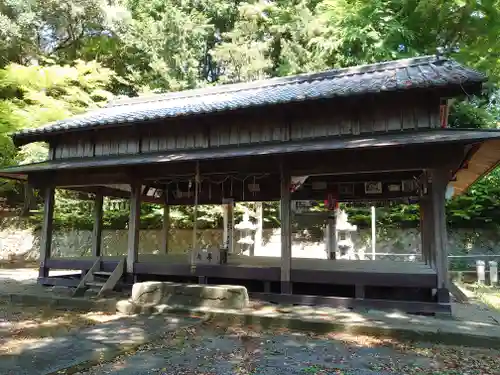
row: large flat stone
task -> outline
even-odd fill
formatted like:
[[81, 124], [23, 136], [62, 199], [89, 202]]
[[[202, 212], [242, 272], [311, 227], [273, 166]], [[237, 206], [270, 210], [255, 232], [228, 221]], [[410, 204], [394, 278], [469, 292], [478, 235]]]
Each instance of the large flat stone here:
[[142, 282], [133, 284], [130, 300], [134, 303], [141, 306], [152, 306], [156, 305], [160, 303], [165, 293], [164, 288], [165, 282], [160, 282], [149, 281], [147, 282]]
[[[134, 284], [129, 302], [142, 309], [148, 307], [159, 305], [224, 308], [239, 309], [243, 309], [249, 305], [249, 300], [248, 293], [245, 287], [241, 286], [227, 285], [208, 285], [186, 284], [167, 282], [146, 282]], [[133, 311], [132, 307], [126, 306], [128, 310]]]

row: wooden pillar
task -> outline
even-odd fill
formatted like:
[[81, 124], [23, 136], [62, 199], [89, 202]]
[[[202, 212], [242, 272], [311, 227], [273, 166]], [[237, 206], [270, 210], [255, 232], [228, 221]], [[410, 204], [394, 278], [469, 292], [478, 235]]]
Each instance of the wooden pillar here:
[[334, 212], [327, 218], [326, 233], [327, 237], [326, 241], [327, 251], [327, 255], [328, 259], [332, 260], [336, 260], [336, 211], [332, 211]]
[[280, 203], [281, 229], [281, 294], [292, 294], [291, 273], [291, 263], [292, 259], [291, 248], [291, 193], [290, 191], [291, 177], [288, 170], [282, 165], [281, 168], [281, 199]]
[[47, 260], [50, 259], [51, 254], [52, 242], [53, 220], [53, 216], [55, 200], [54, 193], [55, 195], [55, 191], [54, 187], [45, 187], [43, 190], [44, 205], [44, 209], [42, 227], [41, 235], [40, 252], [40, 260], [39, 277], [48, 277], [49, 270], [46, 265]]
[[446, 303], [449, 302], [448, 280], [448, 259], [447, 244], [448, 240], [447, 236], [446, 217], [445, 207], [446, 201], [445, 197], [447, 185], [449, 180], [447, 170], [431, 170], [432, 183], [431, 192], [431, 201], [433, 222], [432, 239], [432, 249], [434, 254], [435, 269], [437, 273], [437, 293], [438, 301]]
[[97, 257], [101, 257], [102, 229], [103, 207], [103, 196], [102, 192], [97, 192], [95, 197], [93, 218], [94, 220], [92, 236], [92, 256]]
[[249, 255], [255, 255], [255, 251], [256, 252], [260, 253], [260, 249], [262, 248], [263, 234], [263, 203], [258, 201], [255, 205], [256, 227], [256, 229], [254, 237], [254, 243], [252, 247], [251, 254]]
[[428, 265], [435, 268], [435, 259], [433, 256], [434, 253], [432, 248], [433, 242], [432, 240], [433, 236], [433, 216], [431, 200], [429, 196], [425, 196], [421, 198], [419, 203], [420, 209], [420, 234], [421, 238], [422, 260]]
[[128, 242], [127, 261], [127, 273], [133, 274], [134, 270], [134, 265], [138, 259], [139, 236], [140, 216], [141, 195], [142, 185], [140, 184], [132, 184], [131, 187], [130, 208], [129, 223]]
[[162, 238], [162, 251], [163, 251], [167, 254], [169, 250], [169, 240], [170, 218], [170, 206], [167, 204], [164, 205], [163, 213], [163, 217]]
[[223, 210], [223, 243], [222, 247], [230, 254], [234, 253], [234, 198], [222, 198]]

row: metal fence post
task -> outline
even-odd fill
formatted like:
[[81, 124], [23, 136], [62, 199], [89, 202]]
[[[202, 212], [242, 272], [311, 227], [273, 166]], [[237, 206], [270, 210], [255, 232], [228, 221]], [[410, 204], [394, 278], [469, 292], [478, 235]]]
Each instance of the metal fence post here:
[[485, 261], [481, 260], [477, 260], [476, 263], [477, 276], [477, 280], [479, 284], [484, 284], [485, 282]]
[[490, 281], [490, 285], [492, 286], [496, 286], [498, 283], [498, 263], [495, 261], [489, 261], [489, 265]]

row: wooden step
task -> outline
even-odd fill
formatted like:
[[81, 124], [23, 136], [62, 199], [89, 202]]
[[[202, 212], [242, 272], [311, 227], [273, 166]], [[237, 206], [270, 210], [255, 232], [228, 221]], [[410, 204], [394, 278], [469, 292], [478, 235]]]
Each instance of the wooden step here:
[[96, 271], [92, 273], [97, 276], [105, 276], [109, 277], [112, 273], [113, 272], [100, 271]]
[[89, 287], [97, 287], [102, 288], [103, 285], [104, 287], [105, 282], [95, 281], [89, 281], [91, 282], [86, 282], [86, 284], [85, 285]]
[[[123, 276], [125, 268], [125, 257], [122, 258], [113, 272], [100, 271], [101, 263], [101, 259], [99, 256], [92, 266], [80, 281], [80, 282], [73, 294], [74, 297], [78, 297], [84, 294], [89, 289], [93, 290], [96, 288], [100, 289], [97, 295], [99, 297], [110, 292], [112, 292]], [[98, 280], [94, 279], [98, 277]]]

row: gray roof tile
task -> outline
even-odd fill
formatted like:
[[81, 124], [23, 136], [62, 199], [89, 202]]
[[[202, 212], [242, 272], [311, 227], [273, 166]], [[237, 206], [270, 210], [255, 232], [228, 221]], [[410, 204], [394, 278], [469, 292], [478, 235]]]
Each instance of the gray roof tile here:
[[225, 111], [258, 106], [353, 95], [420, 88], [429, 88], [485, 82], [486, 76], [481, 73], [463, 66], [451, 59], [429, 56], [328, 71], [320, 73], [306, 74], [238, 84], [224, 85], [200, 89], [121, 100], [110, 103], [107, 107], [33, 129], [28, 129], [15, 133], [13, 137], [16, 143], [24, 143], [23, 139], [67, 130], [98, 127], [102, 125], [132, 123], [167, 118]]

